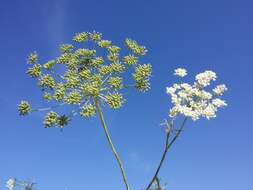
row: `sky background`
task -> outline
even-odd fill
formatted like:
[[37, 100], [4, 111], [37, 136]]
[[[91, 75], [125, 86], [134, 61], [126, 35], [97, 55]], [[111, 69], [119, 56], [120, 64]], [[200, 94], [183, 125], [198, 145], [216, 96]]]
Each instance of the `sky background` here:
[[132, 190], [139, 190], [145, 187], [153, 174], [163, 148], [164, 134], [159, 125], [166, 116], [170, 107], [170, 99], [165, 92], [165, 87], [177, 82], [172, 71], [178, 67], [184, 67], [188, 70], [190, 82], [194, 75], [205, 70], [214, 70], [219, 77], [216, 84], [221, 83], [227, 84], [229, 90], [224, 97], [230, 105], [217, 113], [217, 118], [209, 121], [203, 119], [197, 122], [188, 121], [186, 129], [169, 154], [160, 176], [168, 185], [168, 189], [179, 190], [253, 190], [253, 151], [252, 129], [253, 104], [252, 99], [253, 87], [252, 83], [253, 61], [253, 12], [252, 14], [253, 2], [249, 0], [214, 0], [210, 1], [196, 0], [130, 0], [126, 1], [114, 0], [101, 1], [71, 0], [29, 0], [25, 1], [9, 0], [0, 0], [0, 79], [1, 83], [0, 98], [0, 189], [5, 189], [4, 184], [9, 177], [16, 177], [23, 180], [33, 179], [38, 183], [37, 190], [82, 190], [86, 189], [99, 190], [124, 189], [116, 162], [112, 155], [97, 117], [88, 121], [76, 117], [62, 133], [57, 129], [44, 129], [42, 122], [44, 113], [35, 113], [26, 117], [18, 117], [17, 104], [23, 99], [29, 100], [32, 105], [41, 105], [42, 100], [40, 91], [36, 86], [36, 82], [28, 77], [25, 73], [27, 69], [26, 58], [29, 53], [35, 50], [39, 53], [42, 62], [53, 58], [58, 55], [58, 44], [63, 43], [70, 43], [73, 35], [78, 32], [95, 30], [103, 33], [104, 38], [111, 40], [122, 47], [125, 37], [131, 37], [147, 47], [149, 51], [143, 62], [148, 62], [153, 64], [152, 88], [147, 94], [129, 93], [124, 107], [117, 111], [106, 111], [105, 116], [110, 132], [125, 166]]

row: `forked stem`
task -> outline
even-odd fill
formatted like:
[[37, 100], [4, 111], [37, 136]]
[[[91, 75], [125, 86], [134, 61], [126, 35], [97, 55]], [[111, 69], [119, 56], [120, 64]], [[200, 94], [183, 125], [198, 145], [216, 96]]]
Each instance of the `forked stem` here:
[[181, 125], [176, 134], [170, 142], [169, 143], [170, 133], [169, 131], [166, 136], [166, 141], [164, 150], [163, 154], [156, 171], [155, 174], [147, 187], [146, 190], [150, 190], [150, 189], [152, 185], [155, 181], [156, 180], [162, 166], [162, 164], [163, 164], [166, 157], [168, 151], [173, 144], [177, 139], [181, 133], [185, 125], [187, 118], [184, 118], [184, 119]]
[[119, 156], [113, 143], [111, 139], [110, 135], [106, 126], [105, 120], [104, 119], [103, 114], [100, 107], [98, 99], [96, 99], [95, 102], [99, 117], [101, 121], [102, 126], [106, 135], [108, 141], [111, 149], [115, 157], [120, 168], [123, 179], [125, 184], [126, 190], [130, 190], [126, 176], [122, 163]]

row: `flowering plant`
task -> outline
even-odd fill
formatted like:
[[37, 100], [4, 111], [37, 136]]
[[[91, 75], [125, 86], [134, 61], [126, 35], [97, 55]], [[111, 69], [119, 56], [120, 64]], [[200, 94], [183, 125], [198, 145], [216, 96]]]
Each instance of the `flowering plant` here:
[[[163, 154], [153, 177], [145, 190], [150, 190], [155, 184], [155, 190], [161, 190], [158, 177], [161, 168], [168, 152], [168, 151], [175, 142], [180, 135], [183, 130], [185, 125], [188, 118], [191, 118], [194, 122], [202, 117], [209, 119], [216, 117], [216, 113], [218, 109], [227, 106], [226, 102], [220, 98], [224, 93], [227, 89], [226, 85], [222, 84], [218, 85], [209, 92], [205, 89], [211, 84], [211, 82], [217, 80], [217, 75], [212, 71], [207, 71], [200, 73], [195, 76], [195, 81], [192, 85], [187, 83], [182, 83], [182, 78], [187, 75], [187, 70], [183, 68], [179, 68], [175, 70], [174, 75], [180, 78], [181, 83], [176, 83], [171, 86], [166, 88], [167, 94], [171, 96], [171, 101], [173, 105], [169, 112], [169, 119], [164, 121], [166, 122], [162, 124], [166, 126], [165, 130], [166, 132], [166, 140]], [[180, 119], [179, 115], [183, 116], [183, 120], [180, 126], [176, 126], [174, 121], [178, 118]]]
[[[144, 56], [147, 51], [145, 47], [130, 39], [125, 39], [125, 44], [130, 53], [121, 57], [120, 52], [121, 48], [112, 44], [112, 42], [107, 40], [103, 40], [101, 34], [96, 32], [85, 32], [74, 35], [73, 41], [78, 45], [65, 44], [60, 46], [61, 54], [55, 59], [47, 62], [42, 65], [38, 63], [38, 53], [32, 53], [28, 58], [28, 64], [32, 66], [26, 71], [29, 76], [38, 80], [38, 86], [42, 90], [44, 100], [53, 104], [52, 106], [45, 108], [33, 109], [27, 101], [21, 101], [18, 107], [19, 114], [23, 116], [35, 111], [49, 111], [46, 115], [43, 123], [45, 128], [57, 127], [63, 129], [75, 115], [79, 115], [85, 118], [89, 118], [97, 114], [100, 120], [110, 146], [120, 168], [126, 190], [130, 189], [122, 163], [110, 136], [105, 122], [101, 107], [102, 103], [113, 109], [117, 109], [121, 107], [125, 101], [123, 97], [123, 89], [129, 89], [131, 86], [141, 92], [145, 92], [151, 88], [149, 82], [152, 71], [151, 64], [139, 64], [140, 57]], [[165, 186], [161, 185], [159, 177], [159, 173], [169, 150], [176, 141], [182, 132], [188, 119], [196, 121], [202, 118], [210, 119], [216, 117], [217, 109], [227, 106], [226, 102], [220, 98], [228, 88], [223, 84], [218, 85], [212, 89], [209, 89], [212, 82], [216, 81], [217, 75], [212, 71], [205, 71], [196, 75], [195, 80], [192, 84], [183, 82], [183, 78], [187, 76], [187, 70], [183, 68], [179, 68], [174, 71], [174, 75], [180, 78], [180, 82], [166, 88], [166, 93], [171, 97], [172, 107], [169, 111], [169, 118], [164, 121], [166, 135], [164, 150], [160, 161], [152, 178], [147, 186], [146, 190], [164, 190]], [[65, 105], [71, 105], [70, 113], [61, 115], [54, 110]], [[7, 183], [8, 189], [13, 189], [16, 185], [16, 179], [10, 179]], [[133, 84], [124, 84], [129, 81], [125, 76], [130, 72], [133, 80]], [[182, 119], [181, 125], [177, 126], [175, 119]], [[83, 45], [87, 48], [79, 48]], [[63, 70], [57, 67], [63, 66]]]
[[[61, 53], [58, 57], [43, 64], [38, 64], [38, 54], [34, 52], [29, 55], [27, 62], [31, 66], [27, 72], [29, 76], [38, 80], [38, 86], [42, 91], [44, 100], [53, 104], [53, 105], [47, 108], [33, 109], [27, 101], [21, 101], [18, 107], [19, 114], [23, 116], [35, 111], [49, 111], [46, 115], [43, 123], [45, 128], [58, 127], [62, 129], [68, 124], [72, 117], [79, 114], [81, 117], [88, 118], [93, 117], [97, 112], [111, 149], [118, 163], [127, 190], [130, 189], [127, 180], [121, 161], [107, 129], [100, 105], [106, 103], [111, 109], [117, 109], [121, 107], [125, 101], [122, 91], [132, 87], [141, 92], [145, 92], [150, 89], [150, 85], [149, 80], [152, 72], [152, 68], [150, 64], [140, 64], [139, 59], [146, 54], [147, 50], [145, 46], [138, 45], [137, 41], [127, 38], [125, 41], [125, 45], [128, 50], [127, 55], [120, 55], [121, 48], [113, 44], [108, 40], [103, 40], [101, 34], [96, 32], [83, 32], [77, 34], [73, 37], [74, 45], [70, 44], [64, 44], [60, 46]], [[70, 113], [59, 115], [55, 110], [59, 107], [64, 105], [71, 105]], [[129, 84], [124, 84], [129, 81], [126, 75], [131, 73], [133, 82]]]
[[33, 188], [35, 184], [34, 182], [24, 181], [20, 181], [15, 178], [11, 178], [6, 182], [6, 186], [9, 190], [13, 190], [15, 187], [19, 187], [25, 190], [32, 190], [35, 188]]

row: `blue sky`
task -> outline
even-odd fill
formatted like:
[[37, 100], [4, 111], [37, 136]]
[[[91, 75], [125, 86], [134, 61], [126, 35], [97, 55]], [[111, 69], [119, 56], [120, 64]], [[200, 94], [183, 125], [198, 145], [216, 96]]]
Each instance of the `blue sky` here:
[[32, 104], [39, 105], [41, 101], [41, 95], [34, 82], [25, 73], [27, 68], [26, 57], [32, 51], [36, 50], [44, 61], [56, 56], [59, 43], [69, 43], [74, 34], [81, 31], [98, 31], [117, 44], [122, 45], [124, 38], [130, 37], [147, 46], [149, 52], [144, 60], [153, 64], [152, 90], [144, 95], [131, 93], [125, 106], [120, 111], [106, 111], [106, 120], [113, 139], [125, 164], [127, 173], [132, 189], [143, 189], [152, 176], [163, 147], [164, 135], [158, 124], [167, 116], [170, 105], [169, 97], [165, 93], [165, 87], [176, 81], [172, 74], [176, 67], [185, 67], [192, 76], [204, 70], [214, 70], [219, 76], [218, 82], [227, 84], [229, 90], [224, 97], [229, 105], [226, 109], [219, 111], [217, 118], [210, 121], [189, 122], [184, 133], [170, 152], [160, 176], [163, 182], [167, 182], [169, 189], [178, 190], [215, 190], [253, 190], [252, 116], [252, 112], [253, 31], [253, 2], [249, 0], [214, 0], [210, 1], [192, 0], [163, 1], [159, 0], [97, 1], [73, 0], [15, 1], [1, 0], [0, 5], [0, 54], [1, 60], [0, 79], [1, 83], [0, 108], [0, 189], [4, 189], [4, 181], [13, 176], [22, 179], [35, 179], [38, 184], [37, 189], [53, 190], [124, 189], [118, 169], [110, 151], [101, 127], [95, 118], [88, 121], [77, 118], [62, 133], [55, 129], [44, 129], [42, 125], [43, 114], [33, 114], [24, 118], [18, 116], [16, 105], [23, 99], [29, 100]]

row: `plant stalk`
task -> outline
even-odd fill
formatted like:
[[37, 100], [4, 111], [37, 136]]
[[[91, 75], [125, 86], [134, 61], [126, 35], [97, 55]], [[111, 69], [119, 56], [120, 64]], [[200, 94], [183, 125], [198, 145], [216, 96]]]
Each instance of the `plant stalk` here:
[[102, 126], [106, 135], [108, 141], [111, 149], [115, 157], [120, 168], [123, 179], [126, 189], [126, 190], [130, 190], [127, 179], [122, 163], [119, 156], [113, 143], [107, 128], [106, 125], [103, 115], [103, 114], [100, 107], [99, 102], [98, 100], [95, 100], [96, 107], [98, 112], [99, 117], [101, 121]]
[[154, 182], [158, 177], [158, 175], [163, 164], [166, 157], [167, 153], [170, 148], [180, 135], [185, 125], [187, 118], [184, 118], [184, 119], [181, 125], [176, 134], [170, 142], [169, 143], [170, 133], [169, 131], [166, 136], [166, 141], [164, 151], [163, 153], [160, 161], [154, 176], [153, 177], [151, 181], [147, 187], [146, 190], [150, 190], [151, 187]]

